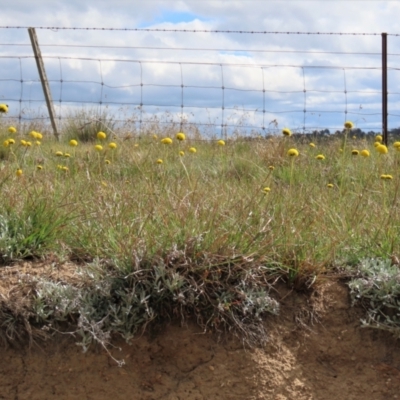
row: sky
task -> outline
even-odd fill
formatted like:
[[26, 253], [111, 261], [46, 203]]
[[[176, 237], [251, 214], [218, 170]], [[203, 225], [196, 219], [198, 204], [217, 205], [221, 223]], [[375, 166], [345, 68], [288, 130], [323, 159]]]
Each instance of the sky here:
[[[400, 127], [400, 78], [398, 69], [400, 56], [400, 0], [187, 0], [105, 1], [101, 0], [37, 1], [15, 0], [2, 5], [0, 36], [0, 101], [10, 105], [9, 119], [18, 118], [22, 121], [48, 116], [26, 27], [35, 27], [49, 81], [57, 118], [61, 121], [81, 109], [112, 113], [120, 121], [145, 121], [157, 118], [167, 124], [170, 120], [193, 123], [212, 133], [234, 132], [237, 127], [248, 133], [255, 130], [261, 134], [277, 133], [285, 126], [296, 132], [307, 132], [316, 129], [341, 129], [345, 120], [352, 120], [360, 129], [380, 131], [382, 125], [381, 106], [381, 60], [382, 32], [388, 32], [388, 56], [389, 128]], [[335, 33], [357, 33], [357, 35], [339, 35]], [[64, 28], [101, 28], [97, 29], [68, 29]], [[303, 34], [289, 34], [285, 32], [299, 32]]]

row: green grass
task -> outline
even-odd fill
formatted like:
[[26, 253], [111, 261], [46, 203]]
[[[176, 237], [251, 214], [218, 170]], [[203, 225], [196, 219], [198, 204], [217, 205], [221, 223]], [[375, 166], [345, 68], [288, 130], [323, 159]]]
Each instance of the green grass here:
[[[391, 144], [388, 154], [379, 154], [371, 141], [348, 138], [344, 150], [342, 138], [315, 142], [316, 148], [311, 147], [306, 139], [297, 140], [292, 137], [246, 140], [239, 137], [227, 141], [225, 146], [218, 145], [217, 140], [202, 140], [197, 130], [186, 132], [186, 141], [179, 142], [171, 132], [172, 145], [161, 144], [161, 126], [140, 134], [115, 130], [114, 126], [100, 128], [107, 133], [107, 140], [98, 140], [92, 126], [82, 124], [87, 115], [82, 113], [69, 121], [60, 142], [45, 134], [39, 144], [26, 131], [9, 134], [4, 123], [0, 128], [0, 144], [12, 137], [16, 143], [1, 147], [0, 158], [1, 207], [0, 212], [0, 258], [5, 264], [19, 259], [45, 257], [49, 254], [94, 265], [89, 279], [85, 278], [81, 287], [60, 285], [41, 279], [34, 280], [37, 321], [43, 324], [79, 316], [79, 330], [84, 348], [93, 339], [105, 344], [109, 334], [117, 332], [128, 338], [154, 320], [191, 315], [206, 329], [233, 330], [253, 342], [266, 339], [260, 316], [279, 310], [269, 294], [269, 282], [279, 276], [293, 286], [300, 282], [318, 282], [320, 277], [344, 265], [356, 265], [366, 258], [388, 259], [400, 255], [399, 161], [400, 153]], [[370, 150], [370, 158], [351, 154], [352, 149]], [[292, 158], [286, 154], [289, 148], [297, 148], [300, 156]], [[69, 146], [70, 139], [78, 140], [78, 147]], [[31, 146], [21, 145], [21, 139], [32, 142]], [[107, 147], [111, 141], [117, 144], [116, 150]], [[95, 144], [103, 145], [103, 151], [95, 151]], [[381, 179], [382, 174], [390, 174], [393, 179]], [[325, 160], [316, 160], [318, 154], [324, 154]]]

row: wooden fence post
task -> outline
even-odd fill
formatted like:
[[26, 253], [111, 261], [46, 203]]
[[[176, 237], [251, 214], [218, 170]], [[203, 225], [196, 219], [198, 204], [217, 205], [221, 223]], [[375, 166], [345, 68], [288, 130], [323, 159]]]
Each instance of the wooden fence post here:
[[54, 134], [57, 140], [59, 140], [59, 135], [56, 122], [55, 113], [53, 105], [51, 93], [47, 78], [45, 69], [36, 33], [34, 28], [28, 28], [29, 35], [34, 53], [37, 66], [47, 106]]

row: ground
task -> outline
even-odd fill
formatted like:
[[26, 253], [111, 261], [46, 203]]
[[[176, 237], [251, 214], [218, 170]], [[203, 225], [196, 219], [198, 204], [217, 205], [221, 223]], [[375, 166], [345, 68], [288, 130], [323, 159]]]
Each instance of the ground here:
[[[167, 400], [240, 399], [247, 400], [317, 400], [400, 399], [400, 342], [388, 334], [359, 327], [364, 310], [351, 306], [347, 286], [338, 279], [329, 279], [310, 294], [292, 291], [285, 286], [277, 289], [275, 294], [282, 306], [280, 316], [265, 318], [271, 336], [265, 348], [250, 349], [234, 338], [205, 334], [192, 323], [183, 324], [171, 323], [157, 334], [140, 336], [129, 344], [116, 339], [110, 351], [116, 359], [126, 361], [122, 368], [100, 347], [92, 346], [85, 354], [69, 335], [61, 335], [30, 345], [1, 346], [0, 351], [0, 399], [24, 400], [71, 399], [116, 400], [120, 399]], [[3, 275], [0, 295], [4, 298], [7, 278], [12, 282], [12, 274]]]

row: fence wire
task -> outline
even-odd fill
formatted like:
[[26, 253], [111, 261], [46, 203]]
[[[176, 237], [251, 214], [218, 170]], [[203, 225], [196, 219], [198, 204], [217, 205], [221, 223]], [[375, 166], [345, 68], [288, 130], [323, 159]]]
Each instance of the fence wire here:
[[[154, 29], [50, 28], [36, 28], [53, 34], [59, 31], [103, 31], [104, 43], [83, 42], [73, 37], [60, 38], [46, 34], [44, 39], [38, 36], [59, 124], [84, 107], [90, 107], [100, 114], [112, 114], [116, 123], [123, 124], [131, 120], [140, 132], [157, 117], [160, 125], [177, 124], [181, 130], [189, 122], [212, 130], [214, 134], [224, 136], [237, 132], [245, 134], [274, 134], [286, 125], [299, 133], [327, 130], [333, 133], [350, 118], [363, 130], [381, 130], [381, 58], [379, 34], [367, 33], [272, 32]], [[354, 41], [370, 36], [375, 43], [371, 51], [343, 51], [329, 50], [330, 38], [324, 39], [327, 49], [300, 49], [264, 48], [247, 46], [223, 47], [204, 46], [147, 46], [142, 36], [132, 45], [107, 44], [107, 34], [113, 31], [121, 35], [125, 32], [184, 33], [227, 33], [285, 35], [292, 37], [300, 35], [319, 36], [352, 36]], [[44, 99], [30, 44], [19, 40], [14, 43], [10, 40], [0, 44], [0, 101], [10, 105], [10, 113], [4, 117], [21, 123], [48, 120]], [[392, 127], [400, 122], [400, 114], [395, 112], [399, 105], [400, 87], [389, 79], [389, 115]], [[388, 71], [394, 76], [400, 70], [396, 65], [396, 56], [400, 56], [400, 51], [387, 54], [394, 57]], [[23, 30], [27, 27], [0, 27], [6, 31]], [[67, 39], [73, 43], [65, 43]]]

